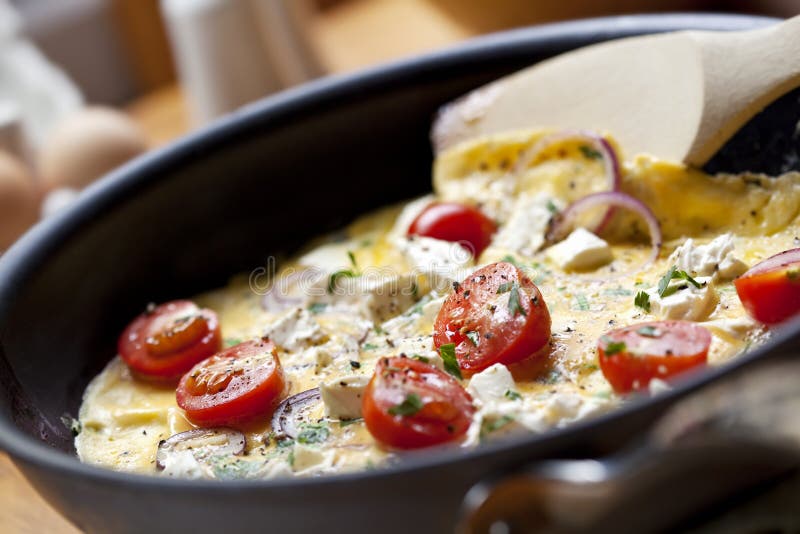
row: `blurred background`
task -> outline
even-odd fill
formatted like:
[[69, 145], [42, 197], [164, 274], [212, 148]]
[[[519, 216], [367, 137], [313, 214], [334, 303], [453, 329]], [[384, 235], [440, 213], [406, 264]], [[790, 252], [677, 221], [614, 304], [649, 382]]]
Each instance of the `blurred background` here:
[[249, 102], [316, 77], [345, 72], [447, 46], [486, 33], [547, 22], [604, 15], [674, 11], [706, 11], [752, 13], [786, 17], [800, 13], [800, 0], [513, 0], [0, 0], [0, 251], [8, 247], [19, 234], [41, 217], [67, 206], [82, 188], [118, 165], [155, 146], [161, 145]]

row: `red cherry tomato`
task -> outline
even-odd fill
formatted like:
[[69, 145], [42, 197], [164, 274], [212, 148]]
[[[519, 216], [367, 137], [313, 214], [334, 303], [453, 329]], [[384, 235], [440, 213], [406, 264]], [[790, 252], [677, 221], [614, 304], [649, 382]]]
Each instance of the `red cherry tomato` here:
[[397, 449], [415, 449], [454, 441], [463, 436], [469, 427], [475, 410], [470, 396], [456, 380], [446, 373], [429, 364], [403, 357], [392, 357], [379, 360], [375, 372], [366, 389], [362, 402], [362, 411], [366, 427], [377, 441], [387, 447]]
[[434, 344], [437, 349], [443, 345], [453, 343], [460, 367], [468, 375], [482, 370], [496, 363], [511, 364], [522, 361], [542, 349], [550, 339], [551, 321], [548, 309], [540, 292], [531, 280], [515, 266], [506, 262], [499, 262], [479, 269], [458, 285], [445, 301], [434, 323]]
[[125, 363], [138, 375], [160, 380], [176, 380], [198, 362], [217, 352], [222, 345], [219, 323], [216, 315], [212, 310], [198, 308], [193, 302], [186, 300], [177, 300], [160, 305], [138, 316], [123, 332], [118, 341], [118, 352]]
[[628, 326], [610, 331], [598, 340], [598, 355], [601, 371], [617, 393], [623, 394], [635, 390], [646, 389], [653, 378], [668, 379], [692, 369], [705, 364], [711, 341], [711, 334], [704, 328], [694, 323], [686, 321], [657, 321]]
[[464, 244], [476, 258], [490, 244], [492, 235], [496, 230], [496, 224], [480, 211], [473, 207], [457, 203], [443, 203], [432, 203], [423, 210], [412, 223], [408, 231], [408, 235], [419, 235]]
[[755, 265], [745, 273], [734, 281], [738, 295], [744, 307], [753, 318], [765, 324], [775, 324], [780, 323], [800, 313], [800, 248], [795, 248], [775, 255]]
[[284, 391], [283, 373], [272, 342], [263, 340], [245, 342], [227, 349], [199, 363], [183, 376], [176, 390], [177, 404], [184, 410], [191, 421], [202, 426], [233, 425], [256, 417], [269, 415]]

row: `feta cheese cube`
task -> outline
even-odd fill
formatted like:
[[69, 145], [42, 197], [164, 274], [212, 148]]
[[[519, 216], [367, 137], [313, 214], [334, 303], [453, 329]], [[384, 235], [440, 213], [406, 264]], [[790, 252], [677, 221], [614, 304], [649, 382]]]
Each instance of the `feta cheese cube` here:
[[412, 272], [416, 275], [421, 275], [427, 277], [431, 289], [443, 292], [451, 286], [453, 281], [461, 281], [471, 271], [470, 267], [474, 265], [472, 253], [464, 247], [457, 243], [421, 236], [404, 236], [395, 240], [394, 244], [405, 258]]
[[497, 403], [507, 401], [506, 392], [515, 390], [516, 385], [510, 372], [504, 364], [497, 363], [474, 375], [471, 379], [467, 387], [467, 391], [483, 406], [490, 406]]
[[292, 467], [296, 475], [306, 475], [320, 472], [328, 469], [332, 467], [334, 457], [334, 451], [326, 450], [300, 443], [295, 443], [293, 447], [293, 460]]
[[735, 244], [733, 234], [727, 233], [719, 236], [705, 245], [697, 245], [692, 238], [688, 239], [671, 254], [670, 260], [679, 270], [683, 270], [692, 275], [711, 276], [724, 280], [730, 280], [744, 273], [747, 269], [747, 265], [736, 257], [734, 253]]
[[711, 277], [699, 277], [695, 280], [702, 285], [698, 289], [692, 284], [684, 280], [673, 280], [668, 287], [678, 287], [674, 292], [664, 297], [659, 296], [657, 286], [646, 291], [650, 301], [651, 313], [665, 319], [678, 319], [700, 321], [706, 320], [714, 310], [719, 300], [718, 294], [711, 284]]
[[547, 206], [553, 201], [548, 195], [542, 193], [535, 195], [522, 195], [515, 204], [511, 215], [495, 236], [492, 245], [530, 256], [540, 249], [545, 242], [545, 236], [552, 214]]
[[362, 416], [361, 410], [362, 396], [371, 377], [364, 375], [351, 375], [338, 378], [320, 384], [320, 391], [326, 414], [330, 417], [338, 419], [355, 419]]
[[566, 239], [546, 249], [546, 256], [564, 270], [585, 270], [599, 267], [608, 263], [613, 260], [612, 252], [607, 242], [584, 228], [577, 228]]

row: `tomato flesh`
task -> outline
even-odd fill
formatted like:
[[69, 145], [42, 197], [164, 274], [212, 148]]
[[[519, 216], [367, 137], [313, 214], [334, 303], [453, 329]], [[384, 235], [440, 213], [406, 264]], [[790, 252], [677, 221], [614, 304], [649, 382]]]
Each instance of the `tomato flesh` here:
[[597, 344], [599, 362], [602, 373], [617, 393], [624, 394], [632, 391], [646, 389], [654, 378], [666, 380], [706, 364], [711, 339], [711, 335], [708, 330], [694, 323], [686, 321], [657, 321], [633, 325], [610, 331], [599, 339]]
[[800, 310], [800, 248], [788, 250], [773, 256], [755, 265], [745, 273], [734, 281], [738, 296], [747, 312], [754, 318], [762, 323], [771, 325], [783, 322], [799, 314]]
[[434, 324], [434, 345], [437, 349], [446, 344], [453, 343], [461, 369], [468, 375], [478, 372], [496, 363], [513, 364], [521, 361], [540, 351], [549, 342], [551, 331], [551, 320], [547, 306], [537, 287], [518, 267], [506, 262], [498, 262], [478, 270], [457, 286], [444, 302]]
[[218, 318], [212, 310], [198, 308], [193, 302], [186, 300], [178, 300], [163, 304], [145, 312], [132, 321], [118, 339], [118, 352], [123, 360], [138, 376], [159, 380], [176, 380], [198, 362], [217, 352], [221, 348], [222, 342]]
[[[362, 412], [366, 427], [375, 439], [384, 446], [393, 449], [416, 449], [459, 440], [467, 432], [475, 411], [471, 397], [454, 378], [430, 364], [404, 357], [392, 357], [379, 360], [374, 374], [365, 391], [362, 403]], [[411, 399], [420, 403], [407, 411], [396, 411]]]
[[438, 202], [431, 204], [424, 209], [411, 224], [408, 230], [408, 235], [419, 235], [459, 243], [471, 251], [474, 257], [478, 257], [485, 248], [490, 244], [492, 236], [496, 230], [496, 226], [494, 222], [476, 208], [458, 203]]
[[176, 400], [191, 421], [202, 426], [233, 425], [261, 416], [268, 416], [283, 393], [285, 384], [282, 369], [272, 342], [263, 340], [253, 340], [236, 345], [210, 357], [196, 365], [182, 377], [176, 391]]

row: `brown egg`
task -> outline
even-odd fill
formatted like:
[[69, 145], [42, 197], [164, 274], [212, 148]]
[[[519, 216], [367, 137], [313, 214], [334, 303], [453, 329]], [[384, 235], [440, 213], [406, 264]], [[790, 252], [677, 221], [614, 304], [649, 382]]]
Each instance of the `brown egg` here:
[[43, 189], [47, 191], [60, 187], [81, 189], [98, 178], [146, 150], [147, 143], [144, 135], [135, 122], [123, 113], [107, 108], [94, 107], [82, 110], [68, 117], [54, 128], [41, 148], [37, 163]]
[[39, 203], [39, 195], [35, 184], [28, 169], [15, 157], [7, 153], [0, 151], [0, 251], [9, 247], [16, 239], [20, 235], [38, 219]]

